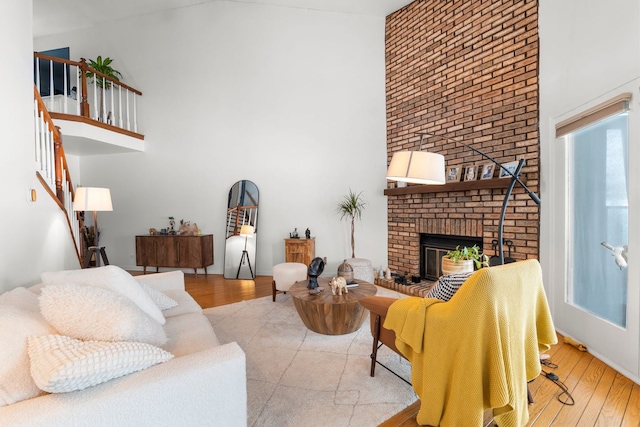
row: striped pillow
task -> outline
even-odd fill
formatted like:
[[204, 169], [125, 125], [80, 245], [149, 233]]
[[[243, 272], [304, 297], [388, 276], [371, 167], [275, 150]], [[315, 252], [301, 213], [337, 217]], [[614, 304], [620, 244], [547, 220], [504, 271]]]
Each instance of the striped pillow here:
[[436, 298], [445, 301], [449, 301], [466, 280], [474, 272], [469, 272], [467, 273], [459, 273], [441, 276], [429, 291], [425, 297], [426, 298]]

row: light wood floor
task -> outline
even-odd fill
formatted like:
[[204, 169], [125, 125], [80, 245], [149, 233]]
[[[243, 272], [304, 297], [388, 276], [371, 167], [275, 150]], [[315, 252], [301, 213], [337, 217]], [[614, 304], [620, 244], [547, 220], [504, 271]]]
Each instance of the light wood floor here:
[[[554, 372], [569, 390], [575, 401], [574, 406], [567, 406], [558, 401], [558, 397], [561, 392], [558, 386], [542, 375], [529, 384], [535, 403], [529, 407], [530, 419], [528, 426], [542, 427], [595, 426], [611, 427], [618, 426], [640, 426], [640, 387], [586, 352], [582, 352], [570, 345], [563, 343], [563, 338], [559, 335], [559, 343], [550, 350], [551, 362], [558, 366], [553, 369], [545, 367], [545, 371]], [[258, 276], [255, 281], [243, 280], [226, 280], [220, 275], [200, 275], [185, 274], [186, 289], [203, 308], [218, 306], [271, 295], [271, 276]], [[418, 401], [380, 425], [383, 427], [412, 427], [418, 425], [415, 420], [419, 407]]]

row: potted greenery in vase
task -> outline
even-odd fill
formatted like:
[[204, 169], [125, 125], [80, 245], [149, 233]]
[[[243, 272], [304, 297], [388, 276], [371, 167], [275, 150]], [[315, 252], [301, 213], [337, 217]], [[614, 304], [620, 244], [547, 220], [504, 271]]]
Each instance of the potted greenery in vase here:
[[[110, 64], [114, 61], [108, 57], [103, 58], [99, 55], [95, 61], [90, 59], [88, 65], [95, 70], [111, 78], [116, 81], [118, 81], [122, 75], [118, 70], [114, 69]], [[103, 88], [106, 90], [110, 89], [111, 85], [110, 81], [105, 79], [91, 71], [87, 71], [85, 76], [89, 79], [93, 79], [93, 81], [99, 88]], [[100, 105], [99, 120], [104, 117], [103, 105], [104, 101], [104, 95], [102, 90], [100, 91]]]
[[457, 246], [455, 250], [448, 251], [442, 258], [441, 264], [443, 274], [448, 274], [473, 272], [475, 268], [480, 268], [484, 266], [489, 267], [489, 259], [487, 255], [481, 253], [478, 246], [475, 245], [471, 247], [463, 247]]
[[350, 218], [351, 224], [351, 247], [352, 251], [351, 258], [355, 258], [354, 222], [356, 218], [360, 219], [366, 202], [362, 198], [362, 192], [356, 193], [349, 189], [349, 193], [344, 197], [342, 202], [338, 204], [338, 212], [341, 216], [341, 220], [346, 217]]

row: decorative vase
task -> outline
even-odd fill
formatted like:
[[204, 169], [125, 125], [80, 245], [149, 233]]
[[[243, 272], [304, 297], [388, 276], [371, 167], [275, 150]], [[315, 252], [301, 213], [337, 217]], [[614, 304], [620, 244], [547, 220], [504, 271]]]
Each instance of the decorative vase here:
[[346, 280], [347, 284], [349, 284], [353, 282], [354, 276], [354, 271], [352, 266], [346, 262], [346, 258], [341, 265], [340, 263], [337, 271], [337, 275], [338, 277], [342, 277]]
[[442, 257], [441, 261], [442, 271], [445, 275], [451, 274], [473, 272], [474, 270], [474, 260], [466, 260], [454, 261], [446, 257]]

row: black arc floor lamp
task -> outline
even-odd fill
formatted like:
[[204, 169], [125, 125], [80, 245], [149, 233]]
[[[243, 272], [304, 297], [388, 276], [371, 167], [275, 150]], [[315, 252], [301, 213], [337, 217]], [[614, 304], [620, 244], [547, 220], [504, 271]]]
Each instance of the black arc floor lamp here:
[[436, 153], [421, 151], [425, 136], [439, 138], [463, 145], [497, 165], [501, 171], [510, 175], [511, 179], [504, 197], [499, 224], [498, 241], [500, 264], [504, 264], [503, 232], [505, 215], [510, 196], [516, 183], [520, 185], [534, 202], [539, 205], [541, 201], [539, 197], [526, 186], [519, 178], [521, 171], [525, 164], [525, 158], [520, 159], [516, 167], [513, 171], [509, 169], [492, 157], [478, 149], [460, 140], [441, 135], [428, 133], [418, 133], [420, 140], [418, 151], [400, 151], [393, 154], [387, 173], [388, 180], [422, 184], [439, 185], [445, 184], [445, 177], [444, 156]]

